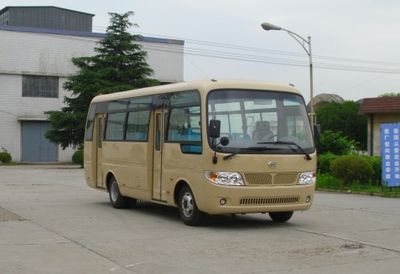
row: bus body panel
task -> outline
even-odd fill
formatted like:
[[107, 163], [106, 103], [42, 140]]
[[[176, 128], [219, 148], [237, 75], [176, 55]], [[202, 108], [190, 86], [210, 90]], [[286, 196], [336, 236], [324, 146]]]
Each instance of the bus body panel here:
[[116, 178], [119, 185], [121, 194], [125, 196], [130, 196], [134, 195], [141, 199], [149, 199], [150, 196], [146, 194], [152, 189], [149, 183], [151, 180], [150, 170], [151, 172], [151, 166], [149, 166], [151, 159], [148, 152], [149, 151], [148, 144], [143, 142], [103, 142], [103, 161], [102, 168], [104, 173], [103, 178], [107, 179], [107, 174], [112, 173]]
[[94, 161], [93, 158], [94, 153], [93, 142], [91, 141], [85, 141], [84, 146], [84, 167], [85, 177], [87, 185], [93, 188], [96, 188], [96, 184], [95, 182], [93, 166], [92, 165]]
[[196, 186], [199, 184], [203, 177], [204, 168], [203, 170], [205, 160], [203, 154], [182, 154], [180, 144], [170, 143], [166, 143], [165, 145], [163, 163], [163, 186], [165, 189], [167, 196], [167, 202], [169, 205], [176, 206], [176, 203], [174, 199], [175, 188], [180, 182], [184, 182], [189, 185], [193, 192], [197, 192]]

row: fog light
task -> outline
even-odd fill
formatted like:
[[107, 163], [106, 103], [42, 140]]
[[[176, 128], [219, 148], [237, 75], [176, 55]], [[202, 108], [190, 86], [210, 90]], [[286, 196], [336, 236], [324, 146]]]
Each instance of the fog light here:
[[222, 205], [223, 206], [224, 204], [225, 206], [227, 202], [225, 198], [221, 198], [219, 202], [221, 206]]
[[309, 196], [307, 196], [306, 201], [306, 203], [309, 203], [311, 201], [311, 197]]

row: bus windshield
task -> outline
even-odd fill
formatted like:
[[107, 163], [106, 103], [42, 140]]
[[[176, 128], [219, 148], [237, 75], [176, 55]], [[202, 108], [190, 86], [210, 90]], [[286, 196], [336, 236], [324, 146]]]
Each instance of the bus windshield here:
[[[286, 92], [255, 90], [224, 89], [211, 91], [208, 96], [208, 125], [211, 120], [219, 120], [221, 131], [220, 137], [229, 137], [229, 144], [225, 146], [220, 145], [216, 147], [217, 151], [237, 154], [242, 153], [311, 153], [314, 151], [314, 147], [312, 135], [303, 98], [300, 95]], [[212, 144], [211, 139], [208, 143]], [[219, 139], [215, 141], [218, 143]]]

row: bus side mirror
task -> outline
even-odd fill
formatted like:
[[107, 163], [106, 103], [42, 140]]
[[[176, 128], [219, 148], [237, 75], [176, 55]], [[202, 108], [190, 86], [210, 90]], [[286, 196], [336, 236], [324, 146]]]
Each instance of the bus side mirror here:
[[216, 149], [217, 145], [216, 143], [216, 139], [220, 137], [220, 129], [221, 121], [219, 120], [210, 120], [209, 128], [208, 129], [210, 139], [211, 137], [212, 147], [213, 151], [214, 149], [214, 154], [212, 160], [213, 164], [216, 164], [218, 160], [216, 154]]
[[223, 146], [227, 146], [229, 143], [229, 138], [227, 137], [222, 137], [220, 140], [220, 144]]
[[210, 120], [209, 129], [209, 137], [214, 138], [219, 138], [220, 136], [220, 127], [221, 121], [219, 120]]

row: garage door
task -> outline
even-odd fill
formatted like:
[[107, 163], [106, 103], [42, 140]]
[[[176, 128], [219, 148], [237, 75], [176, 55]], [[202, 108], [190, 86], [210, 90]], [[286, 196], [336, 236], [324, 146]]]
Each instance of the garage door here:
[[51, 142], [45, 138], [45, 134], [49, 128], [49, 123], [45, 122], [21, 122], [22, 132], [22, 162], [57, 162], [57, 145]]

